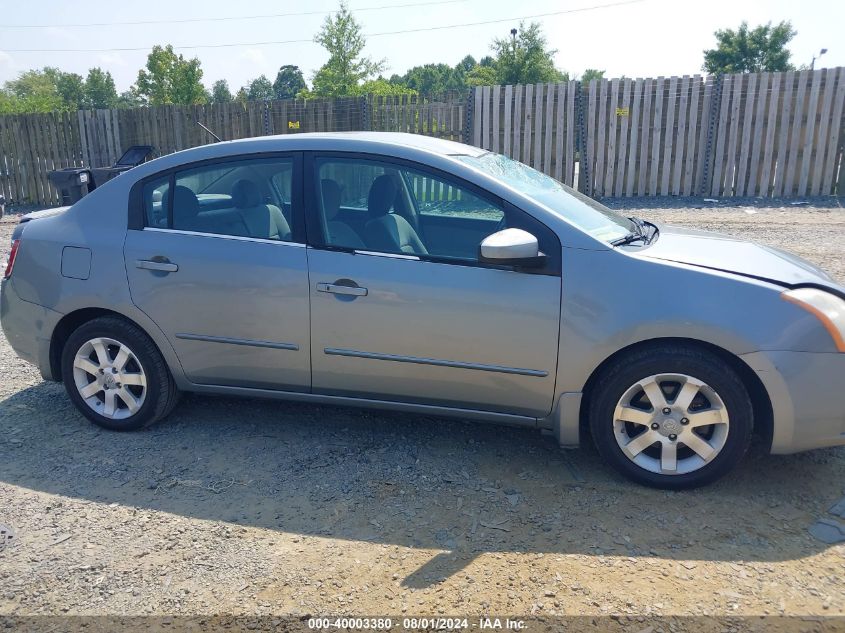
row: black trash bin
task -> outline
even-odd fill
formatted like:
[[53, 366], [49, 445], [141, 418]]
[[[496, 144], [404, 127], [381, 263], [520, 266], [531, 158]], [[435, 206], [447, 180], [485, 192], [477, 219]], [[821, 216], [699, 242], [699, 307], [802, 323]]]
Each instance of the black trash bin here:
[[92, 168], [92, 173], [93, 181], [95, 186], [101, 186], [118, 175], [146, 161], [153, 153], [154, 147], [148, 145], [130, 146], [112, 167]]
[[48, 178], [55, 188], [60, 192], [62, 200], [62, 206], [70, 206], [88, 194], [91, 181], [91, 171], [87, 168], [66, 168], [59, 170], [53, 171], [48, 174]]

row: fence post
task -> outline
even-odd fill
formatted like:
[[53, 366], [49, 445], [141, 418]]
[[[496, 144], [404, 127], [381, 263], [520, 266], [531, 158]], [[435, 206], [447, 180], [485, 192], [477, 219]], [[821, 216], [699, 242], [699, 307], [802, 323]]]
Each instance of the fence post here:
[[264, 105], [263, 110], [263, 115], [264, 135], [270, 135], [271, 131], [270, 126], [270, 120], [269, 111], [271, 106], [269, 100], [263, 102]]
[[361, 131], [370, 131], [371, 129], [370, 111], [368, 97], [362, 95], [359, 99], [361, 116], [360, 121]]
[[713, 89], [712, 89], [709, 113], [708, 130], [704, 154], [703, 171], [701, 183], [700, 195], [707, 195], [711, 188], [712, 174], [712, 167], [715, 160], [715, 139], [717, 134], [719, 118], [721, 106], [721, 98], [723, 83], [723, 75], [719, 74], [715, 76]]
[[469, 88], [466, 99], [466, 119], [463, 134], [463, 143], [467, 144], [471, 144], [473, 133], [474, 107], [474, 88]]
[[590, 157], [586, 157], [587, 137], [587, 127], [584, 121], [584, 94], [582, 90], [583, 81], [579, 81], [575, 83], [576, 127], [577, 131], [576, 138], [576, 148], [579, 160], [578, 163], [579, 167], [577, 189], [589, 196], [592, 194], [592, 185], [590, 177]]

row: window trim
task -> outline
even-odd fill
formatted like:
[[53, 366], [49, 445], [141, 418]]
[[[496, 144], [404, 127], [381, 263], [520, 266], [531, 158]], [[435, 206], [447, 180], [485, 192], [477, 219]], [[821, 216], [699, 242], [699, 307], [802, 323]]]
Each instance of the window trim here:
[[[129, 195], [128, 230], [163, 229], [147, 225], [142, 191], [147, 183], [167, 178], [169, 183], [167, 204], [168, 214], [168, 224], [167, 231], [202, 236], [218, 235], [222, 237], [239, 238], [244, 240], [285, 244], [306, 244], [306, 209], [303, 186], [303, 151], [287, 151], [283, 152], [260, 152], [211, 158], [184, 164], [165, 169], [140, 179], [133, 184]], [[213, 234], [172, 228], [172, 197], [174, 193], [176, 176], [180, 173], [212, 165], [275, 159], [292, 160], [291, 204], [292, 236], [291, 241], [272, 240], [242, 236], [231, 236], [224, 234]]]
[[380, 163], [400, 169], [411, 169], [466, 190], [474, 196], [502, 209], [506, 216], [510, 214], [527, 219], [526, 224], [535, 225], [529, 230], [538, 232], [538, 242], [546, 241], [555, 246], [554, 252], [546, 253], [547, 263], [544, 267], [534, 268], [495, 264], [464, 259], [433, 255], [412, 255], [419, 261], [497, 270], [508, 270], [526, 274], [535, 274], [561, 277], [561, 260], [562, 246], [556, 233], [538, 218], [487, 190], [460, 177], [425, 164], [402, 158], [362, 152], [305, 150], [303, 167], [306, 232], [308, 246], [312, 248], [364, 256], [389, 256], [391, 253], [337, 246], [326, 243], [320, 213], [320, 193], [317, 188], [319, 180], [317, 172], [318, 161], [327, 159], [358, 160]]

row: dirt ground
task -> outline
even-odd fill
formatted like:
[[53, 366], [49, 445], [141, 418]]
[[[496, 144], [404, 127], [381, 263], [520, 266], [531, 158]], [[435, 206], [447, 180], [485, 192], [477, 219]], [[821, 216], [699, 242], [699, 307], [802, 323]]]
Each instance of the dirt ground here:
[[[566, 452], [537, 432], [416, 416], [286, 403], [186, 396], [168, 421], [136, 434], [116, 434], [97, 429], [74, 410], [60, 385], [43, 382], [34, 368], [18, 360], [0, 335], [0, 521], [16, 534], [0, 552], [0, 615], [64, 614], [437, 615], [533, 615], [576, 614], [628, 616], [670, 615], [845, 615], [845, 545], [828, 546], [808, 535], [807, 528], [845, 494], [845, 448], [788, 456], [768, 456], [757, 446], [733, 474], [707, 489], [681, 493], [655, 491], [629, 484], [605, 467], [591, 447]], [[731, 233], [791, 250], [821, 265], [845, 283], [845, 211], [836, 207], [737, 207], [635, 210], [642, 217]], [[0, 221], [0, 259], [5, 262], [15, 216]]]

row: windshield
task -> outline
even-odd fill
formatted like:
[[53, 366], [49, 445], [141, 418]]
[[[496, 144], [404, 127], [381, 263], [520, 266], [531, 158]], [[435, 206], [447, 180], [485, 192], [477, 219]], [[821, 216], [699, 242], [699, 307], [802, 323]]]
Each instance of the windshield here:
[[597, 239], [609, 242], [622, 238], [636, 231], [636, 225], [631, 221], [579, 192], [524, 164], [499, 154], [487, 153], [480, 156], [459, 155], [455, 158], [474, 168], [503, 182], [518, 191], [536, 200], [590, 235]]

